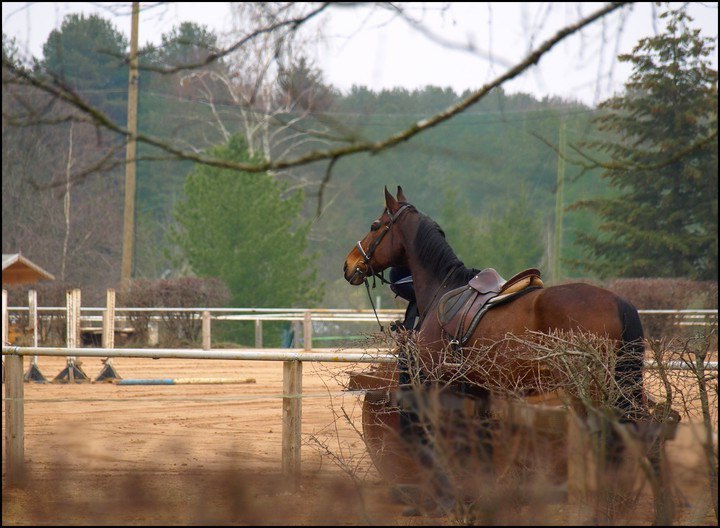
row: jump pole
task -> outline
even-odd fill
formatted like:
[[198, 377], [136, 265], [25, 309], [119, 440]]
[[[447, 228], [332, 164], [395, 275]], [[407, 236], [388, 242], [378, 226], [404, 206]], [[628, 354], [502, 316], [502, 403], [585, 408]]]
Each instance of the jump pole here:
[[115, 384], [124, 386], [131, 385], [174, 385], [197, 384], [253, 384], [257, 381], [253, 378], [207, 378], [200, 377], [196, 378], [169, 378], [147, 379], [124, 379], [120, 380]]
[[[38, 348], [38, 321], [37, 298], [37, 291], [32, 289], [28, 291], [28, 298], [29, 316], [28, 320], [33, 332], [33, 346]], [[35, 354], [29, 367], [24, 376], [24, 381], [32, 381], [40, 383], [48, 382], [47, 380], [41, 372], [38, 365], [38, 356]]]

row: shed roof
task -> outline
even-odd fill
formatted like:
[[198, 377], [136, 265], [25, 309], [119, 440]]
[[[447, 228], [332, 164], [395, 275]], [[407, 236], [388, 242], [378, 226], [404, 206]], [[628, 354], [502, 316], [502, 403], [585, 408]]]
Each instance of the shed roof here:
[[2, 254], [2, 284], [13, 284], [34, 283], [43, 280], [55, 280], [54, 276], [19, 253], [13, 254]]

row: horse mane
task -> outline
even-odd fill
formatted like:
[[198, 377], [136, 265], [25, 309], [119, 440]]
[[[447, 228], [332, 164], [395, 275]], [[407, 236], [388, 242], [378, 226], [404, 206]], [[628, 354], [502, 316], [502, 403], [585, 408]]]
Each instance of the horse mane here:
[[423, 213], [419, 213], [419, 221], [415, 237], [414, 244], [419, 259], [432, 274], [443, 279], [452, 271], [452, 276], [448, 277], [447, 286], [458, 286], [466, 283], [475, 275], [476, 271], [465, 267], [464, 263], [459, 259], [445, 238], [445, 233], [436, 222]]

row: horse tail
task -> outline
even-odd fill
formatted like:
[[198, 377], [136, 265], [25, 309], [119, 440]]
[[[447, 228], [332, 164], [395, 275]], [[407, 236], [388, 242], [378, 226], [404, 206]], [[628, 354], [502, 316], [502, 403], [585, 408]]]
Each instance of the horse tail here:
[[637, 309], [628, 300], [618, 297], [618, 304], [619, 315], [622, 325], [622, 332], [621, 337], [622, 345], [617, 357], [617, 361], [615, 369], [615, 380], [621, 392], [618, 403], [624, 419], [634, 420], [646, 412], [646, 404], [644, 395], [643, 380], [644, 358], [645, 352], [643, 327]]

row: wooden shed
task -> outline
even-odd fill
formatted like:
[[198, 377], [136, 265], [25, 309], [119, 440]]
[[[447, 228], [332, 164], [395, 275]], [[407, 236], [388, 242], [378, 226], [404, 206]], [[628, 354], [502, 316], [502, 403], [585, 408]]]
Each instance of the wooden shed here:
[[33, 284], [45, 280], [55, 280], [54, 276], [19, 253], [13, 254], [2, 254], [2, 283], [3, 287], [10, 285], [23, 284]]

